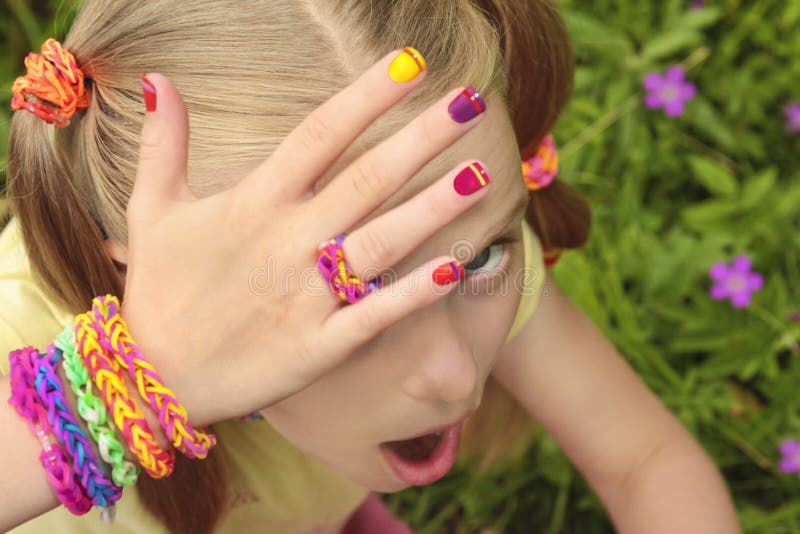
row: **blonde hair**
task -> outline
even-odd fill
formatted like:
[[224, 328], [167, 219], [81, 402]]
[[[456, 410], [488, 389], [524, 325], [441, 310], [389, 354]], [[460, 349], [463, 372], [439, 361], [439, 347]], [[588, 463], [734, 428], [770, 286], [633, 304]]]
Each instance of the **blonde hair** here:
[[[371, 126], [360, 139], [363, 149], [381, 141], [456, 85], [473, 85], [486, 96], [497, 93], [508, 106], [521, 150], [536, 143], [550, 130], [569, 95], [572, 81], [572, 58], [562, 22], [547, 0], [192, 0], [85, 0], [64, 43], [90, 80], [91, 103], [66, 129], [56, 130], [28, 112], [16, 112], [11, 125], [9, 153], [9, 190], [14, 213], [18, 216], [34, 274], [53, 299], [75, 314], [84, 311], [94, 295], [110, 292], [121, 296], [125, 285], [102, 247], [104, 238], [127, 243], [125, 211], [135, 175], [139, 140], [144, 110], [139, 82], [141, 72], [156, 71], [167, 76], [180, 92], [190, 115], [189, 186], [200, 197], [222, 190], [269, 155], [301, 120], [391, 49], [412, 45], [423, 51], [430, 69], [425, 83]], [[223, 513], [224, 465], [214, 454], [206, 462], [182, 463], [176, 476], [161, 482], [143, 481], [138, 489], [147, 507], [174, 532], [209, 532]], [[465, 436], [464, 447], [485, 467], [513, 442], [527, 439], [533, 426], [527, 415], [497, 384], [487, 384], [484, 402]], [[488, 433], [503, 435], [481, 459], [479, 445]], [[576, 195], [565, 184], [558, 189], [574, 208]], [[571, 226], [585, 230], [588, 219], [583, 211]], [[187, 500], [178, 488], [189, 483], [197, 490]], [[535, 213], [538, 233], [547, 214]], [[506, 418], [489, 417], [502, 404]], [[543, 242], [558, 244], [558, 237]]]

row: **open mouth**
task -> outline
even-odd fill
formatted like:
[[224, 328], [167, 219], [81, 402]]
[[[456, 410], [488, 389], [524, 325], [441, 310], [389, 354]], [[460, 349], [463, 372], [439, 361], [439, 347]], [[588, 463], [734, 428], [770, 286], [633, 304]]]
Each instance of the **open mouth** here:
[[418, 486], [428, 485], [445, 476], [453, 466], [460, 441], [460, 435], [464, 423], [463, 419], [439, 432], [434, 433], [407, 440], [384, 442], [380, 446], [384, 459], [398, 478], [409, 485]]

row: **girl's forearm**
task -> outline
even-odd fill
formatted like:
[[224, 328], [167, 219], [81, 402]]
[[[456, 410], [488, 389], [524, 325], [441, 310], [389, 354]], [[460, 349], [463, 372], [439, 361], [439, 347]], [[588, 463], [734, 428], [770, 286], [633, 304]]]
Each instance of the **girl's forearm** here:
[[735, 509], [726, 485], [718, 470], [706, 453], [694, 439], [688, 436], [667, 443], [653, 452], [626, 480], [612, 497], [606, 497], [606, 505], [618, 531], [622, 533], [655, 534], [679, 532], [683, 534], [735, 534], [741, 532]]
[[38, 458], [41, 452], [41, 444], [30, 431], [26, 423], [7, 402], [10, 395], [10, 383], [8, 377], [0, 377], [0, 474], [0, 532], [5, 532], [56, 507], [60, 504], [48, 483]]

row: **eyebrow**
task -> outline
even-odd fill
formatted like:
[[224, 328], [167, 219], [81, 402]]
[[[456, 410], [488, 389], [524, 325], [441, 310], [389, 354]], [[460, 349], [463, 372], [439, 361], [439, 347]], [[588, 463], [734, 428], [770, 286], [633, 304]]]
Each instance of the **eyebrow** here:
[[476, 242], [481, 246], [474, 248], [477, 255], [503, 234], [507, 229], [511, 223], [515, 221], [522, 212], [527, 208], [530, 196], [527, 193], [522, 195], [518, 195], [514, 203], [509, 210], [505, 213], [503, 217], [497, 219], [496, 222], [489, 226], [481, 239]]

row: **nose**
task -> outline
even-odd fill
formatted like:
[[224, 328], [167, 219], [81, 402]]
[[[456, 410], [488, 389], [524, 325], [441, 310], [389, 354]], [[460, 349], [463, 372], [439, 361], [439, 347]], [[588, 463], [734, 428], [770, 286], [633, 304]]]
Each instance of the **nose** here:
[[[436, 329], [420, 339], [435, 340], [418, 348], [411, 371], [403, 383], [403, 390], [409, 395], [420, 400], [441, 402], [456, 405], [472, 406], [480, 396], [478, 379], [479, 371], [475, 356], [468, 343], [451, 330]], [[428, 323], [427, 327], [434, 326]]]

